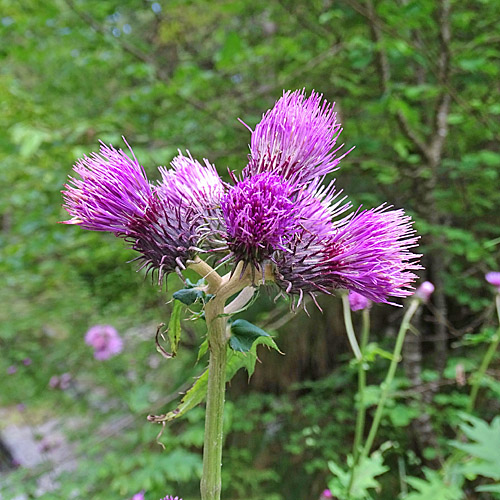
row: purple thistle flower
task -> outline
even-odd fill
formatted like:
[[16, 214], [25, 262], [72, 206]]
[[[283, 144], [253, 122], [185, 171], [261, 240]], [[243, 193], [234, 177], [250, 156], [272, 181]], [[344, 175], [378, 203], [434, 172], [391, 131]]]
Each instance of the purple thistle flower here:
[[133, 160], [128, 157], [121, 149], [117, 150], [101, 142], [100, 153], [93, 153], [89, 156], [77, 161], [74, 170], [82, 179], [70, 178], [70, 184], [65, 185], [66, 189], [63, 193], [65, 198], [65, 207], [72, 219], [63, 223], [80, 225], [86, 229], [100, 231], [108, 231], [118, 234], [128, 234], [130, 224], [134, 219], [143, 217], [151, 202], [152, 190], [143, 168], [138, 162], [130, 148]]
[[486, 281], [497, 288], [497, 289], [500, 294], [500, 272], [488, 272], [485, 276]]
[[415, 293], [415, 297], [423, 301], [423, 302], [427, 302], [430, 298], [435, 289], [434, 284], [428, 281], [423, 281], [417, 289]]
[[12, 365], [7, 368], [7, 374], [12, 375], [16, 373], [17, 371], [17, 367], [14, 365]]
[[[185, 268], [185, 262], [194, 257], [201, 234], [201, 215], [208, 215], [208, 206], [216, 205], [223, 191], [223, 186], [213, 166], [202, 167], [197, 161], [180, 155], [172, 162], [173, 170], [160, 169], [164, 180], [156, 187], [151, 185], [131, 149], [133, 161], [122, 151], [101, 144], [101, 151], [78, 161], [74, 169], [81, 179], [71, 179], [73, 186], [67, 185], [64, 193], [66, 209], [73, 218], [65, 223], [79, 225], [87, 229], [112, 232], [123, 238], [141, 255], [137, 258], [148, 271], [157, 271], [160, 283], [165, 273]], [[204, 203], [207, 207], [206, 211], [201, 210]]]
[[322, 240], [313, 235], [301, 238], [293, 248], [291, 254], [283, 253], [277, 260], [277, 284], [289, 294], [298, 294], [300, 304], [304, 292], [311, 293], [318, 291], [329, 293], [334, 289], [341, 288], [352, 290], [375, 302], [388, 302], [388, 296], [405, 297], [412, 294], [411, 284], [417, 276], [410, 271], [422, 268], [416, 262], [419, 256], [411, 253], [409, 249], [415, 246], [418, 239], [414, 235], [411, 220], [402, 210], [389, 210], [383, 205], [376, 209], [361, 211], [337, 224], [332, 224], [331, 234]]
[[284, 179], [306, 183], [315, 178], [320, 178], [337, 169], [337, 165], [345, 155], [337, 158], [336, 154], [342, 146], [336, 148], [336, 142], [342, 130], [341, 125], [337, 123], [333, 105], [322, 99], [322, 95], [313, 91], [308, 98], [304, 90], [292, 92], [284, 92], [283, 97], [276, 102], [275, 106], [264, 114], [261, 121], [252, 132], [249, 161], [243, 176], [248, 177], [265, 172], [269, 172], [281, 175]]
[[296, 223], [297, 211], [292, 198], [295, 187], [284, 181], [281, 177], [271, 173], [262, 173], [238, 182], [226, 195], [221, 201], [221, 205], [227, 231], [228, 248], [237, 261], [242, 260], [258, 267], [263, 260], [268, 259], [275, 250], [286, 250], [286, 246], [293, 235], [293, 231], [300, 229]]
[[162, 177], [162, 181], [159, 185], [160, 197], [167, 197], [173, 205], [182, 206], [186, 208], [194, 208], [203, 213], [218, 206], [224, 193], [224, 186], [214, 166], [205, 159], [205, 166], [203, 166], [188, 153], [188, 157], [184, 156], [179, 151], [179, 155], [173, 159], [171, 163], [172, 169], [167, 169], [163, 167], [158, 168]]
[[85, 343], [94, 348], [94, 358], [101, 361], [106, 360], [115, 355], [120, 353], [123, 349], [123, 342], [115, 328], [110, 325], [95, 325], [88, 330], [85, 336]]
[[349, 304], [352, 311], [356, 311], [371, 308], [371, 301], [362, 295], [354, 291], [350, 291], [348, 295]]

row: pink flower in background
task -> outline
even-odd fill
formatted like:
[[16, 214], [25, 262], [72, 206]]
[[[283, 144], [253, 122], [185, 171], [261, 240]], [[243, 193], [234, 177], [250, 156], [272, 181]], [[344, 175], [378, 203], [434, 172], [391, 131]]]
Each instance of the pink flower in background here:
[[323, 499], [331, 499], [334, 497], [329, 489], [326, 489], [322, 492], [321, 497]]
[[[364, 309], [370, 308], [372, 303], [369, 299], [358, 293], [354, 291], [350, 291], [348, 295], [349, 304], [352, 311], [356, 311]], [[329, 491], [328, 489], [324, 491]]]
[[22, 361], [25, 366], [28, 366], [32, 364], [32, 362], [31, 358], [27, 357], [22, 360]]
[[143, 500], [145, 499], [144, 495], [145, 491], [143, 490], [140, 492], [135, 494], [131, 499], [132, 500]]
[[425, 302], [427, 302], [430, 298], [435, 289], [434, 285], [430, 282], [428, 281], [424, 281], [417, 289], [415, 293], [415, 297]]
[[485, 277], [486, 281], [497, 288], [497, 289], [500, 294], [500, 272], [490, 272], [485, 275]]
[[7, 368], [7, 374], [12, 375], [16, 373], [17, 371], [17, 367], [13, 365], [12, 365]]
[[49, 382], [49, 386], [53, 389], [60, 388], [58, 389], [65, 390], [67, 389], [71, 386], [72, 378], [71, 374], [66, 372], [59, 376], [55, 375], [50, 378]]
[[170, 496], [172, 495], [168, 495], [163, 498], [159, 500], [182, 500], [182, 499], [176, 496], [177, 497]]
[[120, 353], [123, 349], [123, 342], [116, 329], [110, 325], [95, 325], [89, 329], [85, 336], [85, 342], [94, 348], [94, 357], [98, 360], [106, 360], [115, 355]]

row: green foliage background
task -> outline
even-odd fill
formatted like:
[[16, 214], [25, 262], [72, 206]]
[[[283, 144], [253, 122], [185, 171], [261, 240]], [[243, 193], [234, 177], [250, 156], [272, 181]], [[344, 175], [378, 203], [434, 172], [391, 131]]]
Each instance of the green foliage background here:
[[[448, 311], [448, 332], [460, 340], [465, 333], [476, 333], [489, 325], [491, 294], [483, 279], [485, 271], [499, 268], [500, 140], [498, 5], [494, 0], [451, 2], [450, 74], [445, 84], [437, 78], [441, 47], [435, 0], [379, 0], [375, 5], [383, 40], [374, 41], [370, 28], [368, 3], [354, 1], [174, 0], [168, 2], [97, 0], [0, 1], [0, 249], [0, 374], [29, 356], [34, 362], [1, 382], [0, 404], [9, 410], [6, 422], [17, 421], [16, 404], [25, 403], [32, 424], [55, 415], [86, 422], [72, 431], [83, 463], [72, 477], [61, 482], [60, 499], [79, 487], [79, 498], [127, 498], [144, 487], [152, 500], [169, 492], [196, 499], [202, 437], [202, 411], [198, 409], [164, 431], [165, 452], [154, 442], [158, 429], [144, 420], [153, 407], [164, 410], [164, 399], [201, 371], [194, 363], [201, 333], [190, 324], [178, 359], [157, 364], [153, 340], [156, 323], [167, 320], [171, 306], [166, 303], [181, 281], [172, 276], [167, 292], [151, 285], [126, 262], [135, 256], [116, 238], [57, 224], [66, 218], [59, 195], [76, 158], [97, 149], [99, 140], [119, 146], [124, 135], [153, 180], [158, 165], [167, 165], [179, 148], [215, 163], [223, 177], [228, 168], [239, 171], [245, 166], [249, 133], [237, 118], [253, 127], [285, 89], [317, 89], [336, 104], [344, 129], [345, 150], [356, 147], [344, 160], [336, 182], [356, 203], [372, 206], [384, 201], [406, 209], [415, 219], [424, 255], [440, 254], [440, 268], [425, 256], [428, 279], [440, 273]], [[267, 352], [249, 387], [243, 377], [230, 389], [225, 470], [227, 498], [299, 499], [318, 495], [326, 483], [328, 460], [342, 460], [346, 426], [352, 425], [352, 392], [345, 385], [354, 384], [354, 373], [345, 363], [342, 325], [313, 313], [310, 321], [298, 316], [277, 331], [288, 360]], [[439, 164], [432, 168], [398, 124], [399, 113], [421, 139], [432, 139], [435, 108], [443, 92], [450, 96], [449, 131]], [[124, 354], [101, 365], [82, 343], [85, 331], [95, 323], [111, 323], [122, 332], [146, 325], [145, 334], [129, 334]], [[415, 415], [405, 401], [395, 402], [385, 437], [397, 444], [391, 460], [394, 472], [399, 455], [418, 471], [424, 457], [414, 452], [405, 430]], [[448, 436], [455, 409], [464, 407], [459, 388], [438, 393], [428, 410], [434, 417], [440, 439]], [[461, 361], [472, 372], [481, 343], [468, 347], [452, 343], [448, 371]], [[399, 311], [376, 310], [377, 339], [383, 343], [388, 323], [395, 321]], [[276, 307], [264, 300], [246, 315], [272, 325]], [[75, 381], [69, 392], [48, 390], [50, 376], [70, 372]], [[381, 84], [376, 55], [383, 50], [391, 67], [391, 79], [385, 87]], [[18, 488], [35, 492], [35, 473], [18, 470]], [[498, 383], [491, 379], [489, 397], [496, 395], [496, 403], [483, 401], [485, 418], [498, 409]], [[382, 498], [394, 498], [398, 488], [397, 471], [384, 484]], [[423, 321], [432, 337], [436, 317], [431, 309]], [[99, 437], [104, 421], [114, 430], [104, 442]], [[436, 377], [431, 350], [426, 375]], [[121, 427], [115, 422], [121, 415], [133, 419]], [[286, 314], [287, 304], [278, 304], [278, 313]], [[332, 298], [324, 307], [337, 312]], [[335, 346], [335, 354], [320, 347]]]

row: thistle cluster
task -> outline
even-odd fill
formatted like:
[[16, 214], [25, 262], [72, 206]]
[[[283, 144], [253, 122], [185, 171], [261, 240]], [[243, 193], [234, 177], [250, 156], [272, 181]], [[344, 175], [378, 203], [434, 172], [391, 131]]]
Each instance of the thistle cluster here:
[[268, 110], [251, 133], [250, 154], [240, 176], [231, 173], [231, 183], [224, 182], [209, 161], [198, 162], [188, 153], [180, 154], [171, 161], [171, 168], [160, 167], [161, 181], [151, 182], [129, 146], [130, 154], [102, 143], [100, 151], [78, 161], [73, 169], [79, 178], [72, 178], [64, 191], [65, 207], [71, 216], [68, 222], [91, 230], [108, 231], [128, 241], [145, 268], [155, 274], [160, 283], [167, 273], [184, 270], [196, 258], [211, 259], [217, 264], [242, 262], [244, 271], [249, 265], [254, 276], [264, 276], [264, 269], [272, 269], [271, 280], [285, 293], [297, 298], [299, 304], [305, 294], [329, 293], [338, 288], [351, 290], [374, 302], [389, 302], [390, 297], [404, 297], [411, 294], [419, 257], [410, 251], [417, 243], [411, 219], [401, 210], [395, 210], [385, 204], [373, 209], [352, 209], [351, 205], [333, 183], [324, 184], [325, 177], [338, 169], [340, 160], [348, 153], [341, 154], [337, 141], [342, 130], [333, 106], [313, 91], [309, 97], [303, 91], [285, 92], [272, 109]]

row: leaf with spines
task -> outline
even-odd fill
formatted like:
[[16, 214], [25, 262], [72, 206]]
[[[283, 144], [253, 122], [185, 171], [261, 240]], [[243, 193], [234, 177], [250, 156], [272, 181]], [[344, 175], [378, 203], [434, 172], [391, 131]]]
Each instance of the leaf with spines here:
[[182, 303], [178, 301], [174, 301], [173, 309], [171, 315], [167, 330], [167, 334], [170, 344], [171, 352], [169, 352], [159, 344], [159, 337], [161, 333], [161, 328], [165, 325], [162, 323], [157, 330], [155, 339], [157, 351], [164, 357], [168, 359], [172, 358], [176, 356], [181, 334], [181, 321]]
[[262, 329], [243, 319], [237, 319], [230, 325], [231, 335], [229, 342], [230, 347], [235, 351], [246, 353], [251, 349], [254, 342], [261, 337], [270, 337], [270, 335]]
[[193, 283], [188, 279], [186, 279], [186, 287], [178, 291], [173, 294], [173, 298], [179, 301], [188, 306], [193, 304], [198, 301], [205, 303], [209, 301], [213, 296], [212, 294], [207, 294], [203, 291], [202, 287], [206, 285], [205, 281], [201, 278], [197, 283]]
[[[265, 336], [260, 336], [254, 340], [249, 351], [246, 352], [236, 351], [228, 346], [228, 355], [226, 367], [226, 382], [229, 382], [241, 368], [245, 368], [250, 376], [254, 373], [257, 356], [257, 345], [266, 345], [281, 353], [278, 347], [270, 335]], [[147, 419], [153, 422], [169, 422], [182, 416], [205, 400], [208, 386], [208, 369], [206, 369], [182, 398], [180, 403], [177, 408], [163, 415], [156, 416], [150, 415]], [[203, 350], [203, 343], [199, 350]], [[205, 341], [206, 347], [209, 342]]]

